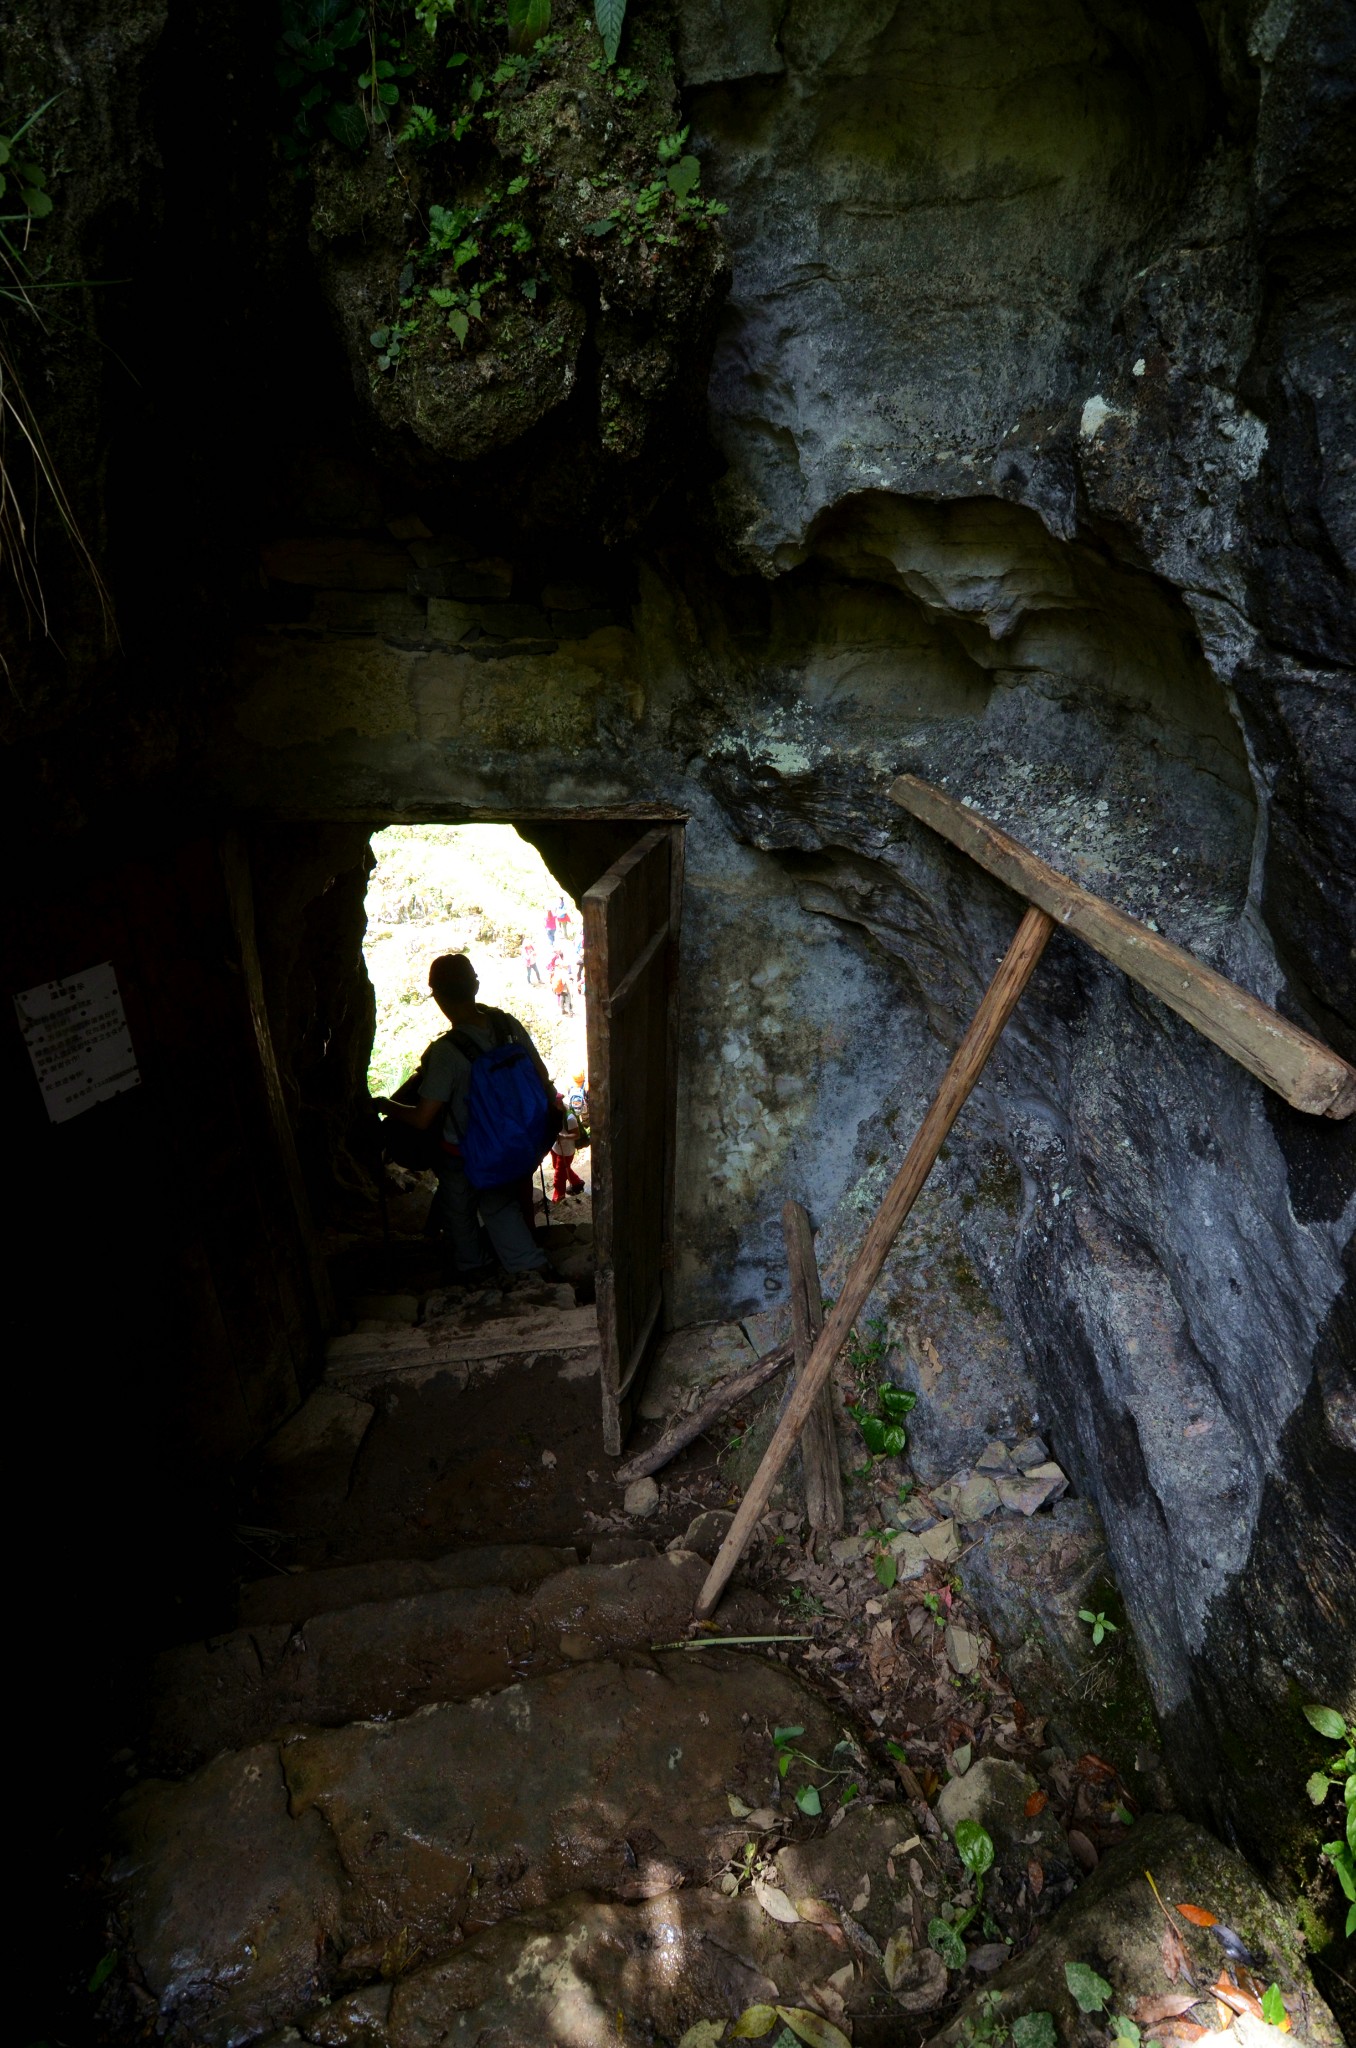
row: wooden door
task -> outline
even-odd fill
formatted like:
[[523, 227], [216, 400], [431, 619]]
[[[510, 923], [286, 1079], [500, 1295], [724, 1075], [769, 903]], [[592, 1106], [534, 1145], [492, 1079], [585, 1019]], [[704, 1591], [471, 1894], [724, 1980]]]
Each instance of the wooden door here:
[[655, 1338], [664, 1325], [673, 1261], [673, 1214], [675, 1181], [678, 943], [682, 880], [683, 826], [663, 825], [650, 831], [584, 894], [593, 1203], [604, 1447], [614, 1457], [622, 1448]]

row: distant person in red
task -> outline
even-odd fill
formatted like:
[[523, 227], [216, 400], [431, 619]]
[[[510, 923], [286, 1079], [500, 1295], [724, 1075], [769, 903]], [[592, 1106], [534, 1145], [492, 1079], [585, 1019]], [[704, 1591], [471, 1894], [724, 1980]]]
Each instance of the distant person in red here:
[[573, 1160], [577, 1150], [580, 1121], [577, 1115], [567, 1110], [562, 1128], [555, 1141], [552, 1149], [553, 1175], [552, 1204], [559, 1204], [568, 1194], [584, 1191], [585, 1183], [574, 1170]]
[[555, 915], [557, 934], [562, 942], [568, 942], [572, 918], [572, 911], [567, 900], [562, 896], [559, 900], [555, 909]]
[[554, 942], [557, 922], [557, 914], [553, 907], [547, 906], [544, 916], [544, 927], [546, 938], [549, 944]]
[[537, 959], [537, 949], [535, 943], [529, 939], [524, 939], [522, 951], [526, 969], [526, 978], [528, 985], [542, 985], [542, 978]]

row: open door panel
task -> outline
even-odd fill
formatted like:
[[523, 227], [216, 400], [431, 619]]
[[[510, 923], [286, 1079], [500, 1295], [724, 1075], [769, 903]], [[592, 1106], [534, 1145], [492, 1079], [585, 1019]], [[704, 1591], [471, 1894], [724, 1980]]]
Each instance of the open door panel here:
[[662, 825], [645, 834], [583, 897], [588, 986], [589, 1089], [593, 1146], [592, 1176], [604, 1448], [615, 1457], [622, 1448], [655, 1338], [663, 1326], [672, 1262], [672, 1225], [675, 1175], [678, 928], [682, 878], [683, 826]]

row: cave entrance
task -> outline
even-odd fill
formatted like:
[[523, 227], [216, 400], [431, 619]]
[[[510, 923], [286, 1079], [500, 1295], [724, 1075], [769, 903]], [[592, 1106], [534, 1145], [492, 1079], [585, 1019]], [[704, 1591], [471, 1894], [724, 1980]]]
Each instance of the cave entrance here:
[[[531, 1201], [534, 1239], [583, 1299], [596, 1306], [604, 1447], [615, 1456], [622, 1449], [656, 1339], [669, 1322], [676, 1156], [676, 1086], [683, 826], [674, 820], [556, 818], [444, 825], [396, 824], [374, 834], [363, 951], [376, 1002], [368, 1085], [372, 1096], [390, 1095], [416, 1070], [425, 1046], [446, 1028], [428, 991], [428, 962], [439, 953], [466, 952], [475, 963], [482, 1000], [525, 1024], [565, 1104], [580, 1096], [591, 1143], [570, 1158], [569, 1136], [539, 1167]], [[388, 1165], [382, 1190], [388, 1277], [399, 1269], [407, 1281], [446, 1255], [446, 1242], [423, 1235], [437, 1184], [434, 1176]]]

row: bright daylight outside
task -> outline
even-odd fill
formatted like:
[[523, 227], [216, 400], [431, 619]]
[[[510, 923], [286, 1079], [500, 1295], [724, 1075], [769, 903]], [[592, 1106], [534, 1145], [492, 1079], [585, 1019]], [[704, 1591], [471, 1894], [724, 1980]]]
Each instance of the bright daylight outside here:
[[[581, 910], [562, 890], [537, 851], [508, 824], [395, 825], [372, 835], [376, 862], [367, 892], [364, 956], [375, 994], [376, 1024], [368, 1080], [373, 1097], [389, 1095], [415, 1072], [426, 1046], [449, 1027], [428, 990], [428, 963], [441, 953], [468, 953], [480, 979], [480, 1001], [519, 1018], [535, 1041], [557, 1089], [567, 1101], [587, 1069]], [[589, 1152], [578, 1153], [575, 1167], [588, 1186]], [[542, 1172], [550, 1178], [549, 1156]]]

